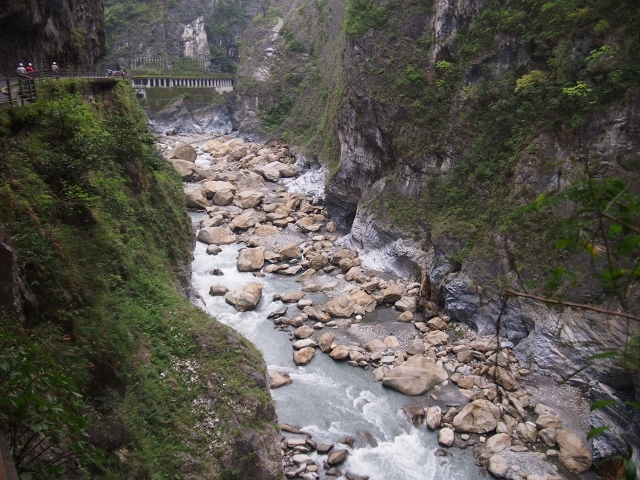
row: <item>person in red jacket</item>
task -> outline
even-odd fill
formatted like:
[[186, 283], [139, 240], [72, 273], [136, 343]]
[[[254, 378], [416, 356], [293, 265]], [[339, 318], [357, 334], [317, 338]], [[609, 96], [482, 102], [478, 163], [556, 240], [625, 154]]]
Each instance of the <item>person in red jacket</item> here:
[[26, 68], [26, 73], [29, 74], [36, 72], [31, 63], [28, 63], [27, 67]]

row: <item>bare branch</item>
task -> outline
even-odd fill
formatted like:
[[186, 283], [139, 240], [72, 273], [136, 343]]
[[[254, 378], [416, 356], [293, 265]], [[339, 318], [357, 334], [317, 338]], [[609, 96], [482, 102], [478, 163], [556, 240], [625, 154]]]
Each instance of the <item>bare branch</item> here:
[[504, 294], [512, 296], [527, 298], [541, 302], [546, 303], [577, 308], [587, 310], [589, 310], [605, 314], [615, 316], [626, 318], [635, 321], [640, 322], [640, 316], [633, 315], [625, 312], [618, 312], [594, 306], [559, 300], [542, 297], [525, 293], [512, 291], [507, 289]]
[[609, 219], [638, 234], [640, 234], [640, 228], [635, 227], [626, 223], [615, 217], [603, 211], [601, 215]]

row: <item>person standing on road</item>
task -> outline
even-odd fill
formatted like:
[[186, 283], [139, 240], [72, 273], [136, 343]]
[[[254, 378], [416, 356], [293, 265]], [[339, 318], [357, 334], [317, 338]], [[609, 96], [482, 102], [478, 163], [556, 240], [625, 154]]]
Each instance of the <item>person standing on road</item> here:
[[21, 63], [19, 63], [19, 65], [17, 69], [17, 74], [22, 75], [26, 74], [27, 72], [23, 64]]
[[27, 74], [31, 74], [35, 72], [35, 70], [32, 65], [33, 64], [29, 63], [28, 64], [26, 68], [26, 72]]
[[59, 68], [56, 62], [53, 62], [51, 66], [51, 70], [56, 79], [59, 79], [58, 72]]

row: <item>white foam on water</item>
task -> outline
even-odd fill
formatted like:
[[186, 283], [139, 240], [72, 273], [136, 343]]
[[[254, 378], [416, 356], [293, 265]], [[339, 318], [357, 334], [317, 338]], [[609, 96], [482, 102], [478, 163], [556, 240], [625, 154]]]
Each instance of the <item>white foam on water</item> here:
[[368, 447], [356, 449], [352, 451], [342, 469], [356, 474], [369, 476], [370, 480], [421, 480], [450, 479], [454, 478], [439, 471], [439, 467], [433, 460], [433, 454], [423, 443], [416, 429], [410, 433], [404, 433], [395, 437], [390, 441], [379, 442], [377, 447]]

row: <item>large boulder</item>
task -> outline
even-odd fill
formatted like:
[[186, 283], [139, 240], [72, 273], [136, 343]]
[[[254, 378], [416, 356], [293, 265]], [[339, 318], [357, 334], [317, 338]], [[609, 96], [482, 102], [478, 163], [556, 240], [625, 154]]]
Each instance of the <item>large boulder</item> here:
[[355, 306], [354, 302], [346, 297], [339, 297], [330, 301], [325, 305], [325, 309], [326, 313], [335, 318], [348, 318], [352, 316], [354, 311]]
[[[404, 296], [394, 303], [397, 310], [399, 310], [403, 312], [408, 311], [412, 313], [415, 313], [417, 309], [417, 301], [415, 297], [409, 296]], [[387, 293], [386, 295], [387, 297], [391, 294]]]
[[556, 441], [559, 447], [559, 460], [571, 473], [578, 474], [586, 472], [592, 466], [592, 455], [589, 449], [583, 440], [575, 434], [569, 430], [563, 429], [558, 432]]
[[247, 148], [243, 146], [233, 150], [227, 154], [227, 161], [230, 162], [235, 162], [241, 159], [246, 155], [247, 155]]
[[265, 182], [264, 178], [256, 173], [252, 172], [248, 170], [241, 170], [237, 173], [235, 183], [237, 187], [248, 187], [255, 188], [260, 186], [264, 184]]
[[441, 429], [438, 433], [438, 443], [443, 446], [449, 447], [453, 445], [455, 438], [455, 434], [453, 430], [446, 427]]
[[309, 263], [309, 267], [317, 271], [326, 266], [329, 262], [329, 261], [328, 257], [324, 254], [316, 254], [311, 258]]
[[410, 366], [399, 366], [388, 371], [385, 375], [382, 381], [382, 385], [396, 390], [408, 395], [421, 395], [425, 393], [436, 385], [448, 379], [446, 371], [433, 363], [429, 369]]
[[426, 334], [424, 338], [424, 342], [425, 342], [432, 346], [445, 345], [449, 342], [449, 338], [446, 332], [440, 331], [432, 331]]
[[349, 356], [349, 348], [345, 345], [339, 345], [332, 349], [329, 356], [335, 360], [346, 360]]
[[301, 291], [294, 291], [290, 292], [287, 292], [281, 295], [281, 301], [284, 303], [295, 303], [297, 302], [305, 296], [305, 293]]
[[297, 176], [300, 173], [295, 165], [287, 164], [281, 164], [279, 170], [281, 177], [286, 177], [284, 178]]
[[294, 352], [293, 356], [295, 364], [301, 366], [307, 365], [311, 360], [315, 354], [315, 349], [312, 347], [306, 347]]
[[228, 287], [221, 285], [211, 285], [210, 287], [209, 294], [212, 296], [221, 296], [225, 295], [228, 291]]
[[238, 311], [243, 312], [255, 309], [262, 295], [262, 285], [258, 282], [247, 285], [240, 289], [229, 293], [225, 297], [225, 301], [235, 307]]
[[260, 270], [264, 264], [264, 247], [259, 247], [255, 248], [245, 248], [240, 251], [237, 258], [237, 268], [239, 272], [248, 272]]
[[201, 150], [204, 152], [209, 153], [215, 150], [221, 146], [222, 144], [223, 143], [218, 140], [208, 140], [202, 147], [201, 145]]
[[255, 235], [262, 237], [272, 236], [277, 234], [281, 231], [276, 227], [271, 225], [258, 225], [255, 231]]
[[295, 338], [302, 339], [307, 339], [313, 335], [314, 331], [312, 327], [307, 325], [303, 325], [295, 330], [294, 333]]
[[440, 427], [442, 416], [442, 409], [438, 406], [430, 406], [426, 412], [426, 423], [429, 429], [434, 430]]
[[245, 190], [237, 194], [233, 201], [235, 205], [243, 209], [252, 208], [260, 204], [264, 198], [264, 194], [260, 192], [252, 190]]
[[530, 443], [534, 443], [537, 438], [537, 430], [535, 425], [531, 422], [522, 422], [517, 425], [516, 430], [517, 435], [522, 442]]
[[498, 433], [488, 438], [485, 444], [485, 449], [487, 453], [492, 455], [500, 453], [503, 450], [511, 445], [511, 435], [507, 433]]
[[400, 283], [392, 283], [387, 284], [389, 285], [379, 293], [382, 295], [382, 301], [385, 303], [394, 303], [399, 301], [405, 293], [405, 287]]
[[262, 214], [258, 212], [253, 209], [247, 209], [233, 219], [231, 223], [232, 228], [235, 229], [245, 230], [255, 226], [262, 220]]
[[279, 162], [272, 162], [259, 169], [259, 171], [266, 180], [272, 182], [277, 182], [281, 177], [279, 165], [283, 165]]
[[301, 251], [298, 245], [292, 244], [288, 244], [280, 248], [279, 253], [283, 261], [294, 259], [301, 259]]
[[304, 306], [303, 311], [309, 318], [325, 323], [329, 322], [332, 318], [324, 312], [317, 306]]
[[334, 450], [330, 452], [327, 459], [327, 463], [332, 466], [337, 465], [345, 461], [347, 457], [348, 451], [344, 449]]
[[197, 153], [194, 148], [187, 144], [180, 144], [165, 153], [165, 158], [170, 159], [179, 159], [191, 162], [195, 162], [197, 158]]
[[458, 432], [465, 433], [485, 433], [493, 431], [496, 428], [501, 415], [500, 408], [487, 400], [479, 399], [467, 404], [453, 419], [453, 425]]
[[366, 349], [370, 352], [374, 352], [383, 351], [387, 350], [387, 346], [383, 341], [378, 339], [375, 339], [368, 342], [364, 345]]
[[203, 190], [199, 188], [194, 188], [189, 186], [184, 188], [184, 192], [186, 204], [187, 207], [192, 208], [206, 208], [210, 205], [204, 194]]
[[197, 240], [207, 244], [219, 245], [230, 244], [235, 242], [237, 238], [228, 227], [207, 227], [199, 230], [197, 236]]
[[347, 294], [347, 298], [356, 304], [362, 306], [366, 312], [374, 312], [376, 305], [376, 300], [371, 296], [364, 292], [363, 290], [357, 288], [352, 290]]
[[224, 191], [219, 191], [214, 195], [212, 200], [213, 204], [220, 206], [226, 206], [230, 204], [234, 198], [234, 194], [229, 189]]
[[271, 389], [277, 388], [288, 385], [292, 383], [289, 373], [280, 373], [272, 370], [268, 370], [268, 373], [270, 381], [270, 385], [269, 385]]
[[231, 196], [235, 195], [236, 191], [236, 187], [232, 183], [223, 181], [206, 181], [203, 185], [207, 198], [214, 198], [215, 195], [220, 192], [230, 192]]
[[516, 391], [519, 387], [518, 382], [512, 374], [505, 368], [498, 366], [496, 371], [496, 367], [492, 367], [488, 370], [487, 375], [488, 378], [495, 378], [498, 384], [507, 390], [512, 391]]
[[331, 351], [331, 348], [334, 341], [334, 336], [330, 333], [326, 333], [322, 334], [318, 342], [320, 349], [323, 353], [327, 353]]
[[210, 180], [214, 178], [214, 174], [210, 168], [203, 166], [199, 165], [195, 165], [193, 171], [193, 181], [198, 182], [202, 180]]
[[494, 455], [489, 458], [487, 468], [489, 472], [490, 472], [498, 478], [504, 478], [509, 468], [509, 464], [506, 458], [499, 455]]
[[331, 259], [331, 263], [338, 266], [340, 262], [344, 259], [354, 259], [358, 256], [357, 252], [344, 247], [342, 247], [334, 253]]
[[195, 169], [195, 164], [186, 160], [175, 159], [170, 161], [174, 168], [180, 176], [183, 181], [187, 182], [192, 180]]

